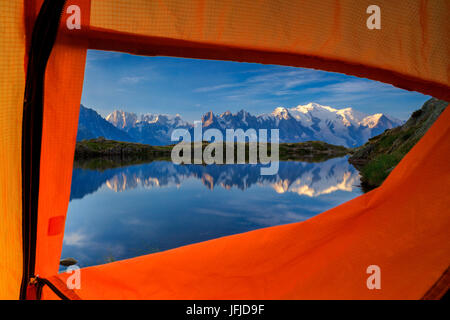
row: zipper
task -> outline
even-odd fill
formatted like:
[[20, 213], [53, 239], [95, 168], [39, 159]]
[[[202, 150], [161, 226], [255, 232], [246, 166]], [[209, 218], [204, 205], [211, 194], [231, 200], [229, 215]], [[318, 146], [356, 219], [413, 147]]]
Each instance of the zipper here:
[[22, 137], [22, 235], [23, 257], [23, 272], [20, 293], [20, 299], [27, 299], [27, 290], [36, 287], [35, 276], [35, 264], [38, 211], [39, 179], [41, 148], [43, 117], [43, 106], [44, 84], [46, 66], [56, 39], [60, 21], [66, 0], [45, 0], [42, 5], [33, 27], [29, 49], [23, 108]]

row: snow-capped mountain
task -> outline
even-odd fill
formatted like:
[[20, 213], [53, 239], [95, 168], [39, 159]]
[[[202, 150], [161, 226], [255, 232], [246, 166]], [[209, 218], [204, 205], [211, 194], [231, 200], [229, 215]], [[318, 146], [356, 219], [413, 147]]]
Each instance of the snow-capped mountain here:
[[212, 128], [219, 129], [225, 136], [225, 129], [232, 128], [236, 129], [239, 128], [246, 130], [250, 128], [259, 129], [279, 129], [279, 134], [280, 142], [296, 142], [312, 140], [318, 140], [337, 145], [343, 145], [349, 147], [353, 147], [361, 145], [366, 142], [369, 138], [379, 134], [385, 130], [401, 125], [402, 121], [392, 118], [380, 113], [379, 114], [369, 115], [356, 111], [351, 108], [337, 109], [328, 106], [324, 106], [314, 103], [310, 103], [292, 108], [277, 107], [272, 113], [254, 116], [243, 110], [235, 114], [228, 112], [216, 115], [210, 112], [203, 116], [202, 121], [204, 129]]
[[[388, 129], [401, 125], [402, 121], [380, 113], [371, 115], [365, 114], [349, 108], [339, 109], [314, 103], [290, 108], [278, 107], [271, 113], [256, 115], [252, 115], [246, 111], [242, 110], [234, 114], [228, 111], [221, 114], [207, 113], [201, 118], [203, 130], [212, 128], [220, 130], [225, 137], [226, 129], [256, 129], [279, 129], [280, 142], [298, 142], [312, 140], [320, 140], [328, 143], [350, 147], [360, 146], [370, 138]], [[146, 114], [142, 115], [121, 111], [115, 111], [106, 117], [106, 122], [127, 135], [125, 141], [137, 142], [155, 145], [161, 145], [173, 143], [170, 138], [173, 131], [178, 128], [183, 128], [189, 130], [192, 137], [193, 124], [185, 121], [178, 115]], [[85, 122], [90, 120], [80, 116], [80, 127], [86, 126]], [[108, 139], [113, 139], [107, 133], [104, 137]], [[83, 139], [88, 138], [84, 134]]]
[[[300, 134], [300, 141], [311, 140], [321, 140], [333, 144], [351, 147], [362, 145], [370, 138], [381, 133], [385, 130], [401, 125], [402, 121], [380, 113], [371, 115], [356, 111], [351, 108], [338, 109], [313, 103], [305, 105], [300, 105], [296, 107], [288, 109], [284, 108], [278, 108], [272, 113], [280, 122], [287, 121], [292, 118], [299, 122], [300, 127], [309, 129]], [[280, 139], [285, 139], [290, 140], [289, 134], [283, 135], [280, 129]]]
[[77, 136], [77, 141], [87, 139], [96, 138], [102, 136], [109, 139], [113, 140], [124, 141], [128, 141], [133, 140], [125, 131], [121, 130], [107, 121], [99, 114], [95, 110], [85, 107], [81, 104], [80, 109], [79, 120]]
[[162, 114], [144, 114], [139, 116], [134, 113], [131, 113], [123, 111], [115, 111], [106, 117], [106, 120], [118, 128], [125, 131], [134, 140], [131, 142], [137, 142], [155, 145], [163, 145], [172, 143], [170, 138], [171, 138], [172, 131], [178, 128], [190, 129], [194, 126], [181, 119], [181, 118], [178, 114], [174, 116]]

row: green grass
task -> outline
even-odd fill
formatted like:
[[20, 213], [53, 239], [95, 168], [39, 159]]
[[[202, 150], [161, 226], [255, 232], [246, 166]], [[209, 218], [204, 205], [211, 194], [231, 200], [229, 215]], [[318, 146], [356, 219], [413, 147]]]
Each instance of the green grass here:
[[391, 135], [386, 135], [381, 138], [379, 142], [379, 147], [382, 149], [386, 149], [391, 147], [394, 141], [398, 138], [398, 134], [393, 134]]
[[349, 160], [361, 173], [361, 184], [364, 190], [368, 191], [381, 185], [393, 169], [401, 160], [414, 146], [418, 142], [448, 104], [444, 101], [438, 100], [433, 98], [427, 101], [422, 108], [414, 112], [406, 123], [401, 126], [391, 129], [386, 130], [379, 135], [372, 138], [364, 145], [355, 149]]
[[363, 183], [373, 186], [379, 186], [386, 178], [395, 166], [399, 163], [403, 156], [397, 152], [392, 154], [381, 154], [377, 156], [371, 161], [366, 164], [361, 170], [361, 174], [363, 178]]

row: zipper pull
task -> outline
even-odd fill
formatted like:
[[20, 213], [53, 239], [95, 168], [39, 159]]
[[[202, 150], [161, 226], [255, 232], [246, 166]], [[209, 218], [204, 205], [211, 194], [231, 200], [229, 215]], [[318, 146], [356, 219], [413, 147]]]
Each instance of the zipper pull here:
[[27, 287], [26, 296], [26, 300], [38, 300], [38, 293], [37, 295], [38, 289], [38, 277], [36, 276], [32, 277], [31, 276]]

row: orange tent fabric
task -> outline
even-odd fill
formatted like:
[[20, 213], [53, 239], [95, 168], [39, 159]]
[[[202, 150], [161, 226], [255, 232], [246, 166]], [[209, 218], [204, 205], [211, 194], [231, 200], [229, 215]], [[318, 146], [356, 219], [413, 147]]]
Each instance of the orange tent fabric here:
[[[52, 279], [57, 273], [69, 196], [79, 107], [87, 49], [113, 50], [145, 55], [161, 55], [267, 63], [323, 69], [365, 77], [450, 100], [449, 35], [448, 15], [450, 4], [447, 0], [428, 1], [418, 0], [392, 1], [380, 0], [376, 3], [381, 9], [381, 30], [369, 30], [366, 26], [368, 0], [278, 1], [222, 0], [183, 1], [179, 0], [68, 0], [62, 13], [59, 34], [48, 63], [45, 78], [43, 123], [36, 251], [36, 275]], [[448, 173], [449, 110], [447, 110], [424, 139], [402, 162], [381, 188], [303, 223], [271, 228], [225, 238], [125, 261], [83, 270], [83, 287], [78, 294], [84, 298], [192, 298], [196, 297], [213, 298], [308, 298], [327, 297], [350, 298], [419, 298], [432, 286], [449, 264], [448, 250], [449, 198], [445, 193], [450, 184]], [[9, 275], [0, 275], [0, 297], [14, 298], [21, 275], [21, 173], [20, 168], [22, 101], [25, 80], [26, 40], [30, 38], [32, 24], [44, 0], [0, 4], [2, 37], [0, 43], [0, 77], [2, 109], [0, 146], [5, 152], [0, 163], [0, 205], [1, 215], [0, 262]], [[381, 265], [386, 286], [381, 293], [366, 290], [364, 268], [369, 264]], [[68, 29], [65, 21], [72, 15], [65, 10], [73, 4], [81, 8], [81, 29]], [[222, 284], [222, 292], [216, 292], [217, 283]], [[46, 289], [43, 297], [50, 297]], [[127, 270], [134, 270], [132, 277]]]
[[[58, 272], [59, 261], [64, 232], [64, 223], [70, 196], [70, 187], [77, 129], [77, 123], [84, 75], [87, 41], [78, 35], [67, 37], [60, 34], [53, 49], [46, 71], [44, 101], [45, 101], [41, 158], [38, 227], [36, 261], [36, 274], [45, 277]], [[84, 18], [88, 18], [89, 7], [82, 6], [88, 3], [87, 1], [76, 1], [77, 5], [81, 6]], [[61, 28], [65, 27], [66, 22], [62, 19]]]
[[25, 30], [22, 19], [24, 10], [22, 1], [1, 1], [0, 6], [0, 132], [0, 148], [1, 152], [0, 169], [0, 293], [0, 299], [17, 299], [22, 275], [22, 221], [21, 198], [21, 152], [23, 95], [25, 84], [25, 69], [24, 65], [25, 55]]

